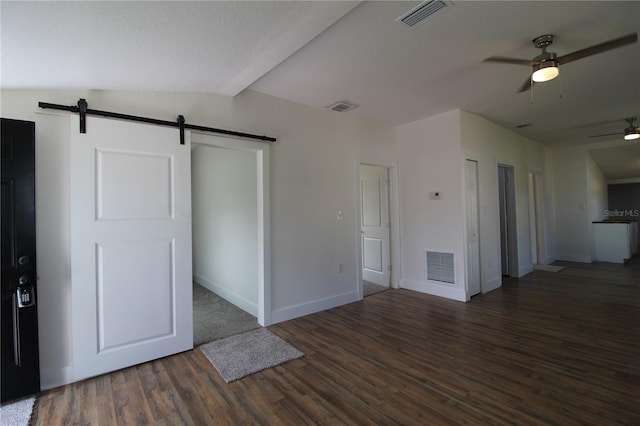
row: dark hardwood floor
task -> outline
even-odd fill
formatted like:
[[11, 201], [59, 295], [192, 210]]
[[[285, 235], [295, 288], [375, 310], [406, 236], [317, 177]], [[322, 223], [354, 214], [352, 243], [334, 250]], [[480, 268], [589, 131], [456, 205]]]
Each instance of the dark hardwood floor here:
[[627, 265], [558, 263], [568, 268], [558, 273], [537, 271], [523, 278], [506, 280], [502, 288], [463, 303], [403, 290], [393, 290], [373, 295], [359, 302], [272, 326], [270, 330], [306, 353], [305, 357], [226, 385], [198, 349], [41, 393], [35, 404], [32, 424], [45, 425], [72, 424], [111, 425], [115, 424], [214, 425], [234, 424], [287, 425], [316, 424], [401, 424], [448, 425], [453, 424], [640, 425], [640, 261], [635, 259]]

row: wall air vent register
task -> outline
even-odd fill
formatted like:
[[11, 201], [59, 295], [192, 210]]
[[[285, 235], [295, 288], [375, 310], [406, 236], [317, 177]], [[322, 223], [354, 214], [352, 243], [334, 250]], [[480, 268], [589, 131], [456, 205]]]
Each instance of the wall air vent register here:
[[446, 252], [426, 251], [426, 270], [427, 280], [432, 281], [437, 281], [451, 284], [455, 284], [454, 263], [454, 254]]

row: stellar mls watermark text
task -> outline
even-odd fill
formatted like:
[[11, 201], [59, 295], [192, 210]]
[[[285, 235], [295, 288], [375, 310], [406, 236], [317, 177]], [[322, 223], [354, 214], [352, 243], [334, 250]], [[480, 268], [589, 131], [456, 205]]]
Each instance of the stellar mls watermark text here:
[[638, 209], [622, 210], [610, 210], [604, 209], [604, 213], [606, 217], [640, 217], [640, 210]]

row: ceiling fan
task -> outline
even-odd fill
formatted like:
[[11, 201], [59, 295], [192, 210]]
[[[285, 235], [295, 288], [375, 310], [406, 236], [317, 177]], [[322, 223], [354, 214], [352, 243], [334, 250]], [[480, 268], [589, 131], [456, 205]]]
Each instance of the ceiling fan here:
[[554, 36], [550, 34], [542, 35], [531, 40], [536, 47], [543, 51], [531, 60], [493, 56], [485, 59], [483, 62], [491, 62], [521, 65], [532, 67], [532, 73], [530, 77], [519, 89], [518, 93], [529, 90], [533, 82], [541, 82], [548, 81], [558, 76], [559, 72], [558, 66], [580, 59], [597, 54], [623, 46], [637, 42], [638, 38], [637, 33], [632, 33], [625, 36], [589, 47], [558, 57], [556, 53], [546, 51], [547, 47], [553, 43]]
[[624, 120], [630, 125], [624, 129], [624, 132], [597, 135], [589, 136], [589, 138], [595, 138], [600, 137], [620, 135], [624, 135], [624, 140], [631, 140], [640, 139], [640, 128], [632, 124], [636, 121], [637, 117], [629, 117]]

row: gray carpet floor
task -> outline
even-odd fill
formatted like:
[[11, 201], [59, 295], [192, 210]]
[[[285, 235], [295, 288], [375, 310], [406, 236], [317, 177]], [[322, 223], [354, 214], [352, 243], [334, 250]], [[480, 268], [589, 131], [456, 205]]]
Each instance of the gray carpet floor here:
[[378, 293], [389, 289], [389, 287], [382, 286], [365, 280], [363, 280], [363, 297], [366, 297], [376, 293]]
[[194, 346], [235, 335], [241, 333], [255, 329], [260, 327], [255, 317], [235, 306], [209, 290], [195, 283], [193, 285], [193, 310]]

